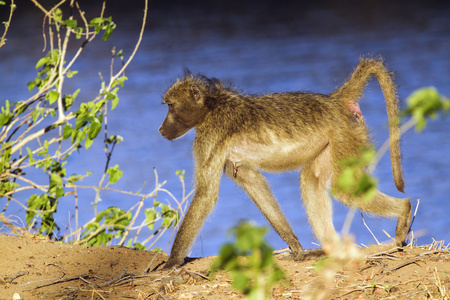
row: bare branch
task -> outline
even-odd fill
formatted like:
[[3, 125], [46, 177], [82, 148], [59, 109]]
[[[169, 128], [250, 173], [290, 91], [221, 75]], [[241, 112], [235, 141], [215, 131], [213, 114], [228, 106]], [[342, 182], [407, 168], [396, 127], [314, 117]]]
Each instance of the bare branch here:
[[12, 154], [16, 152], [25, 145], [29, 142], [43, 135], [47, 132], [61, 125], [71, 119], [75, 118], [75, 115], [72, 113], [68, 115], [62, 120], [59, 120], [52, 124], [26, 137], [17, 144], [12, 147], [11, 155]]

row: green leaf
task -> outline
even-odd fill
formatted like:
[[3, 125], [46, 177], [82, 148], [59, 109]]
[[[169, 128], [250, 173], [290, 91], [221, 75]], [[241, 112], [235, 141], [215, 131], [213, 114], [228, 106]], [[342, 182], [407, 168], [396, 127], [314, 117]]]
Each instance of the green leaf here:
[[76, 125], [76, 129], [79, 129], [88, 123], [94, 121], [94, 117], [83, 115], [78, 115], [75, 124]]
[[77, 20], [72, 20], [68, 19], [70, 20], [66, 20], [62, 23], [66, 26], [70, 28], [76, 28], [77, 26]]
[[108, 40], [114, 29], [116, 28], [116, 24], [113, 22], [111, 17], [109, 17], [108, 20], [108, 25], [106, 26], [104, 34], [102, 38], [102, 41], [104, 41]]
[[70, 109], [70, 108], [74, 102], [80, 91], [80, 89], [78, 89], [71, 95], [65, 95], [63, 101], [64, 99], [63, 105], [64, 103], [64, 109], [66, 110]]
[[105, 32], [102, 38], [102, 41], [104, 41], [108, 40], [113, 31], [115, 27], [116, 26], [107, 25], [109, 26], [106, 26]]
[[105, 140], [105, 143], [109, 144], [113, 144], [111, 143], [117, 144], [123, 141], [123, 137], [118, 135], [113, 135], [109, 137]]
[[72, 128], [70, 124], [66, 124], [63, 128], [63, 139], [66, 139], [72, 136], [73, 132], [76, 131], [76, 130]]
[[407, 99], [408, 107], [400, 113], [402, 116], [409, 115], [413, 117], [417, 123], [416, 127], [416, 131], [420, 132], [426, 127], [427, 118], [436, 118], [439, 112], [447, 113], [450, 109], [450, 100], [443, 96], [433, 87], [428, 87], [424, 88], [421, 88], [413, 92]]
[[154, 223], [158, 215], [157, 214], [156, 210], [153, 208], [148, 208], [144, 210], [145, 215], [146, 219], [147, 226], [148, 226], [150, 230], [153, 230], [154, 228]]
[[250, 288], [249, 287], [251, 280], [245, 273], [241, 272], [231, 272], [233, 279], [232, 285], [239, 290], [244, 293], [248, 293]]
[[38, 69], [42, 66], [48, 64], [49, 60], [50, 62], [50, 58], [48, 55], [40, 59], [39, 60], [36, 65], [35, 68]]
[[[69, 70], [66, 75], [68, 77], [66, 78], [71, 78], [79, 72], [77, 71], [73, 71]], [[78, 90], [79, 92], [79, 89]]]
[[232, 231], [236, 236], [236, 244], [241, 251], [246, 252], [252, 249], [261, 247], [264, 242], [264, 236], [267, 232], [267, 228], [258, 228], [250, 223], [246, 222], [239, 226], [232, 229]]
[[54, 49], [53, 51], [49, 52], [50, 62], [52, 65], [56, 66], [58, 63], [60, 55], [60, 53], [58, 49]]
[[27, 87], [30, 93], [36, 86], [37, 85], [35, 79], [34, 81], [30, 81], [27, 85]]
[[55, 117], [56, 116], [56, 112], [55, 109], [51, 108], [49, 110], [48, 108], [48, 113], [51, 117]]
[[339, 187], [348, 192], [354, 187], [355, 183], [355, 179], [354, 175], [355, 173], [353, 169], [351, 168], [347, 168], [342, 171], [337, 180], [337, 183]]
[[[135, 244], [134, 244], [133, 248], [139, 249], [142, 250], [146, 250], [145, 246], [142, 244], [138, 242]], [[131, 238], [130, 240], [132, 240]]]
[[13, 114], [11, 113], [0, 113], [0, 126], [8, 125], [10, 122], [13, 116]]
[[53, 16], [56, 21], [61, 21], [62, 19], [62, 12], [60, 8], [57, 8], [54, 13], [54, 16]]
[[67, 178], [68, 186], [73, 186], [77, 181], [82, 180], [83, 176], [78, 174], [73, 174]]
[[363, 174], [357, 186], [354, 191], [354, 195], [358, 196], [362, 196], [365, 201], [368, 202], [370, 201], [376, 196], [377, 192], [377, 180], [367, 174]]
[[59, 96], [59, 92], [58, 92], [55, 90], [50, 90], [47, 94], [47, 99], [49, 100], [49, 104], [53, 104], [54, 102], [58, 100]]
[[22, 114], [25, 110], [27, 107], [26, 105], [20, 106], [25, 102], [21, 101], [18, 101], [13, 103], [15, 106], [15, 114], [18, 115]]
[[269, 286], [274, 284], [284, 279], [285, 275], [283, 270], [277, 267], [278, 268], [275, 268], [273, 272], [269, 273], [268, 280], [268, 282]]
[[92, 139], [88, 137], [87, 137], [85, 141], [85, 148], [88, 149], [90, 148], [93, 143], [93, 139]]
[[1, 107], [2, 114], [1, 112], [0, 115], [0, 126], [6, 125], [9, 124], [12, 119], [14, 115], [10, 110], [10, 104], [8, 100], [5, 101], [5, 106]]
[[119, 97], [115, 96], [117, 97], [114, 97], [112, 101], [112, 105], [111, 109], [113, 110], [115, 109], [119, 102]]
[[89, 25], [91, 26], [94, 25], [102, 24], [104, 22], [105, 18], [97, 17], [91, 20]]
[[314, 264], [313, 269], [316, 272], [318, 272], [322, 270], [328, 265], [329, 265], [329, 258], [327, 257], [323, 257], [319, 258], [318, 262]]
[[108, 168], [107, 173], [109, 176], [109, 183], [113, 184], [117, 182], [122, 176], [123, 175], [123, 171], [119, 169], [119, 167], [120, 166], [116, 165], [113, 167]]
[[125, 76], [122, 76], [118, 78], [113, 82], [114, 83], [110, 86], [115, 87], [118, 85], [120, 85], [122, 88], [124, 85], [124, 81], [129, 79]]
[[[210, 274], [213, 275], [217, 270], [222, 269], [230, 272], [233, 279], [232, 285], [246, 295], [250, 299], [260, 299], [268, 292], [272, 285], [284, 278], [284, 273], [275, 263], [272, 253], [272, 248], [265, 243], [264, 239], [267, 229], [257, 227], [248, 222], [244, 222], [229, 231], [234, 234], [236, 239], [235, 242], [223, 245], [218, 256], [211, 266]], [[244, 261], [239, 258], [243, 255], [248, 255]]]
[[4, 196], [6, 194], [12, 192], [17, 188], [21, 186], [17, 183], [8, 181], [3, 181], [5, 182], [0, 182], [0, 198]]
[[112, 90], [113, 91], [107, 93], [106, 99], [109, 100], [111, 100], [112, 104], [111, 110], [114, 110], [118, 104], [119, 100], [119, 97], [117, 96], [117, 92], [119, 89], [117, 86], [116, 88]]
[[86, 134], [84, 130], [75, 130], [72, 134], [72, 142], [73, 144], [77, 144], [81, 143], [84, 138]]
[[373, 162], [376, 156], [376, 150], [372, 147], [368, 148], [360, 149], [356, 157], [351, 157], [341, 160], [339, 164], [342, 168], [336, 182], [336, 184], [332, 189], [332, 194], [346, 193], [357, 197], [361, 197], [366, 201], [371, 201], [377, 192], [377, 180], [368, 174], [365, 171], [369, 165]]
[[26, 147], [28, 159], [30, 164], [34, 164], [36, 161], [37, 160], [33, 158], [33, 154], [30, 148], [28, 147]]
[[102, 129], [102, 125], [98, 120], [94, 119], [94, 120], [91, 124], [89, 128], [89, 133], [88, 135], [89, 139], [93, 140], [98, 134], [101, 130]]

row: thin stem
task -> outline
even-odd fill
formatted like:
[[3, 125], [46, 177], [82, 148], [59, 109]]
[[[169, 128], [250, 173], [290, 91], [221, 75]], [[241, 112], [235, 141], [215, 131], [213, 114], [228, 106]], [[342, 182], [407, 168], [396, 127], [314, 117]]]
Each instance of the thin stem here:
[[[382, 146], [381, 146], [377, 152], [377, 154], [374, 161], [369, 167], [369, 172], [372, 174], [381, 159], [385, 154], [389, 148], [390, 140], [386, 139]], [[414, 118], [410, 118], [407, 122], [400, 126], [400, 135], [402, 135], [409, 130], [414, 127], [417, 123], [417, 122]]]
[[5, 26], [5, 29], [3, 34], [1, 38], [0, 39], [0, 48], [6, 43], [5, 40], [6, 40], [5, 38], [10, 26], [14, 10], [15, 10], [16, 6], [14, 3], [14, 0], [11, 0], [10, 11], [10, 12], [9, 16], [8, 21], [4, 22]]
[[371, 234], [375, 240], [378, 246], [379, 244], [380, 246], [380, 243], [376, 237], [366, 223], [364, 217], [362, 213], [361, 214], [361, 215], [363, 223], [368, 230]]
[[65, 116], [64, 120], [59, 120], [52, 124], [26, 137], [13, 147], [12, 146], [11, 154], [15, 153], [15, 152], [21, 148], [29, 142], [43, 135], [49, 131], [76, 117], [72, 113], [66, 116]]
[[142, 40], [143, 35], [146, 23], [148, 8], [148, 0], [145, 0], [145, 3], [143, 20], [138, 40], [132, 53], [126, 62], [117, 74], [111, 78], [108, 88], [108, 90], [110, 90], [112, 85], [117, 78], [124, 73], [125, 70], [128, 66], [134, 57], [139, 47]]

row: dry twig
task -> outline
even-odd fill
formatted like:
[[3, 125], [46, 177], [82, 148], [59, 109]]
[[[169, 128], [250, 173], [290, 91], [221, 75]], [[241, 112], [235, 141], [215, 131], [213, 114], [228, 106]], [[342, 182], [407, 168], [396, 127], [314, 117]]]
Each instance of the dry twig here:
[[412, 264], [417, 264], [418, 261], [424, 261], [420, 258], [415, 258], [415, 259], [408, 261], [404, 263], [402, 263], [392, 268], [387, 270], [383, 270], [382, 273], [391, 273], [399, 269], [409, 265]]

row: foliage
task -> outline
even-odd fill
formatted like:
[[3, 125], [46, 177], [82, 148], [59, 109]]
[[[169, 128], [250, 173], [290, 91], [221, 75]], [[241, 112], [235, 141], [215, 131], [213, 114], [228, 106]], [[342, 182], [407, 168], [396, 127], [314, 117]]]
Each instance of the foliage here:
[[[85, 230], [82, 234], [81, 238], [86, 241], [84, 243], [88, 245], [95, 245], [95, 246], [108, 244], [114, 237], [119, 238], [123, 236], [124, 230], [130, 222], [132, 217], [131, 213], [127, 213], [123, 210], [117, 207], [110, 207], [104, 211], [99, 213], [96, 217], [94, 222], [87, 225]], [[104, 226], [100, 225], [101, 221], [104, 224], [108, 224], [108, 226]]]
[[[18, 204], [26, 211], [25, 216], [26, 226], [39, 234], [57, 238], [70, 242], [100, 245], [115, 243], [122, 245], [142, 247], [152, 239], [157, 239], [169, 228], [177, 225], [185, 202], [190, 195], [185, 195], [183, 171], [177, 173], [183, 187], [182, 201], [178, 201], [171, 193], [163, 188], [164, 182], [160, 184], [155, 170], [155, 189], [149, 193], [116, 190], [110, 187], [121, 179], [124, 174], [119, 165], [109, 166], [116, 145], [123, 141], [122, 137], [107, 132], [107, 113], [119, 105], [119, 92], [128, 78], [123, 74], [139, 47], [145, 25], [148, 1], [146, 1], [141, 31], [133, 52], [126, 61], [124, 53], [113, 48], [109, 79], [100, 74], [101, 84], [98, 94], [78, 100], [80, 89], [69, 91], [65, 86], [66, 81], [83, 75], [72, 69], [75, 61], [79, 60], [84, 49], [100, 35], [103, 42], [111, 37], [116, 25], [110, 16], [104, 16], [105, 2], [97, 17], [88, 20], [76, 1], [63, 0], [47, 11], [37, 0], [31, 0], [43, 13], [45, 34], [44, 39], [48, 52], [36, 62], [37, 75], [26, 86], [33, 94], [29, 99], [22, 101], [5, 100], [0, 112], [0, 203], [3, 207], [0, 220], [8, 220], [6, 213], [11, 202]], [[93, 181], [90, 170], [81, 175], [70, 171], [73, 166], [68, 162], [75, 151], [81, 156], [94, 145], [94, 140], [100, 140], [106, 156], [104, 167], [99, 182], [91, 185], [85, 183]], [[114, 206], [98, 212], [98, 204], [101, 200], [101, 192], [107, 190], [140, 199], [128, 211]], [[76, 229], [67, 235], [55, 218], [59, 202], [75, 199], [75, 215]], [[96, 192], [92, 202], [94, 215], [91, 221], [79, 227], [78, 220], [78, 196], [81, 189], [90, 189]], [[154, 231], [147, 240], [141, 243], [137, 241], [138, 234], [145, 228]], [[176, 206], [155, 200], [160, 192], [169, 196]], [[69, 55], [73, 39], [83, 41], [73, 55]], [[11, 16], [5, 27], [5, 31], [0, 46], [4, 44], [4, 37], [8, 29], [15, 6], [11, 0]], [[151, 208], [143, 210], [144, 202], [152, 200]], [[136, 236], [125, 241], [134, 229]]]
[[[264, 240], [267, 229], [263, 228], [259, 228], [247, 222], [244, 222], [234, 228], [229, 232], [235, 236], [235, 242], [223, 245], [219, 255], [211, 267], [211, 275], [221, 269], [229, 272], [233, 279], [232, 285], [251, 299], [264, 299], [265, 295], [273, 285], [284, 278], [284, 272], [275, 263], [272, 249]], [[248, 256], [244, 259], [240, 258], [239, 256]]]
[[367, 169], [373, 161], [376, 155], [376, 150], [371, 147], [366, 149], [360, 149], [357, 157], [351, 157], [343, 159], [340, 163], [343, 168], [342, 172], [337, 179], [337, 191], [341, 190], [347, 193], [350, 193], [357, 197], [361, 197], [365, 201], [370, 201], [375, 197], [377, 190], [377, 180], [372, 176], [366, 172], [361, 173], [361, 170]]
[[439, 112], [443, 112], [445, 116], [450, 109], [450, 100], [444, 96], [439, 93], [436, 88], [432, 87], [425, 87], [417, 90], [412, 93], [407, 99], [407, 103], [408, 107], [401, 112], [401, 116], [412, 116], [416, 124], [416, 131], [419, 132], [425, 128], [426, 124], [427, 118], [431, 118], [434, 119], [438, 116]]

